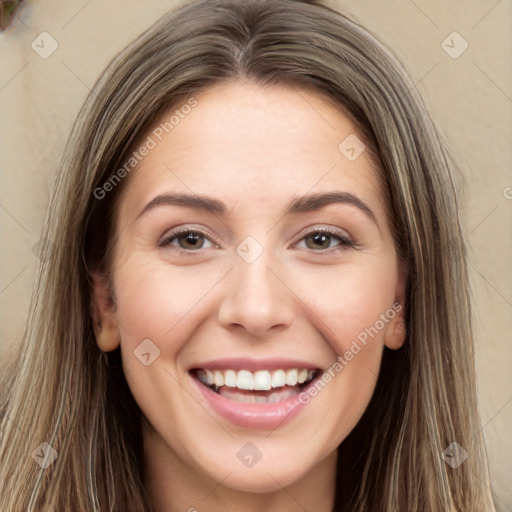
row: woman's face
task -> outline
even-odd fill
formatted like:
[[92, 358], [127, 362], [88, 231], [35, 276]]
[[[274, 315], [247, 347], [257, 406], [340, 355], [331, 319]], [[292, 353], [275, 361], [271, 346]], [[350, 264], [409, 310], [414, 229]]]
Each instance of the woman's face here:
[[129, 177], [120, 199], [112, 275], [115, 306], [101, 301], [100, 283], [96, 288], [102, 326], [121, 333], [99, 343], [102, 350], [111, 350], [120, 342], [125, 375], [134, 397], [150, 424], [144, 436], [156, 456], [198, 479], [218, 481], [233, 489], [265, 493], [295, 483], [328, 462], [332, 469], [337, 447], [360, 420], [375, 387], [384, 345], [398, 349], [404, 338], [402, 302], [403, 286], [383, 199], [374, 171], [351, 122], [328, 101], [312, 91], [278, 86], [263, 87], [239, 83], [217, 85], [165, 114], [143, 140], [148, 151], [138, 151], [141, 161]]

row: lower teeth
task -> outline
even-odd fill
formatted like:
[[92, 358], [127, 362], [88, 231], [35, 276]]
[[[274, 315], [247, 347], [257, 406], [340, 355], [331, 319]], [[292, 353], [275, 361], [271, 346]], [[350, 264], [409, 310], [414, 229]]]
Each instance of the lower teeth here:
[[219, 394], [224, 397], [238, 402], [249, 403], [263, 403], [261, 404], [275, 403], [289, 398], [298, 394], [298, 391], [294, 388], [289, 388], [271, 392], [267, 394], [246, 393], [223, 387], [219, 390]]
[[268, 391], [244, 391], [224, 386], [217, 388], [215, 385], [212, 389], [225, 398], [235, 401], [245, 403], [255, 403], [266, 404], [279, 402], [300, 394], [300, 386], [286, 386], [282, 388]]

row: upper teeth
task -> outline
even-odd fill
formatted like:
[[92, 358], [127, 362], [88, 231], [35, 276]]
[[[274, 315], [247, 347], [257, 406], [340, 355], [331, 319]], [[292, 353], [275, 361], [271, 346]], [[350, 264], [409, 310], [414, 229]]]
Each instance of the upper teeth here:
[[235, 387], [245, 390], [269, 390], [272, 388], [278, 388], [286, 386], [284, 385], [293, 386], [303, 383], [312, 378], [315, 374], [315, 370], [301, 369], [294, 369], [286, 370], [280, 369], [271, 371], [265, 370], [261, 370], [253, 372], [246, 370], [242, 370], [238, 371], [230, 369], [226, 370], [217, 370], [199, 369], [196, 376], [204, 383], [210, 386], [214, 385], [219, 386]]

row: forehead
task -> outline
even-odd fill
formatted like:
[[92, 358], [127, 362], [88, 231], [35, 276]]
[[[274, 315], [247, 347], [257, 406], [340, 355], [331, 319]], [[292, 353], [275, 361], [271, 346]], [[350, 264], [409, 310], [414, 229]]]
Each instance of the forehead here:
[[352, 121], [329, 99], [311, 90], [282, 85], [261, 86], [244, 83], [222, 83], [194, 96], [195, 104], [193, 108], [183, 107], [191, 102], [178, 103], [159, 118], [143, 139], [151, 138], [153, 147], [130, 175], [122, 203], [129, 203], [130, 207], [150, 200], [155, 194], [176, 190], [220, 196], [226, 203], [237, 204], [273, 200], [276, 205], [287, 203], [290, 196], [325, 190], [347, 190], [367, 198], [378, 195], [378, 178], [367, 151], [363, 151], [356, 159], [348, 150], [355, 148], [356, 154], [363, 149], [362, 142]]

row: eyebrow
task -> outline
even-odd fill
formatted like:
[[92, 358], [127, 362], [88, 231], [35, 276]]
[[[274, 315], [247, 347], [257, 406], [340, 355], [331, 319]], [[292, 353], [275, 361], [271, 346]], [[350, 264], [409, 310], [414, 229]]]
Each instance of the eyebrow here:
[[[356, 207], [367, 215], [371, 220], [377, 224], [376, 217], [371, 209], [360, 199], [351, 193], [339, 191], [333, 191], [333, 192], [308, 194], [300, 197], [295, 198], [289, 202], [284, 211], [284, 215], [294, 215], [302, 213], [313, 212], [331, 204], [338, 203], [347, 204]], [[182, 206], [205, 211], [222, 215], [226, 215], [227, 209], [226, 205], [222, 202], [210, 196], [193, 194], [178, 193], [158, 195], [147, 204], [139, 214], [137, 218], [141, 217], [144, 213], [161, 206]]]

